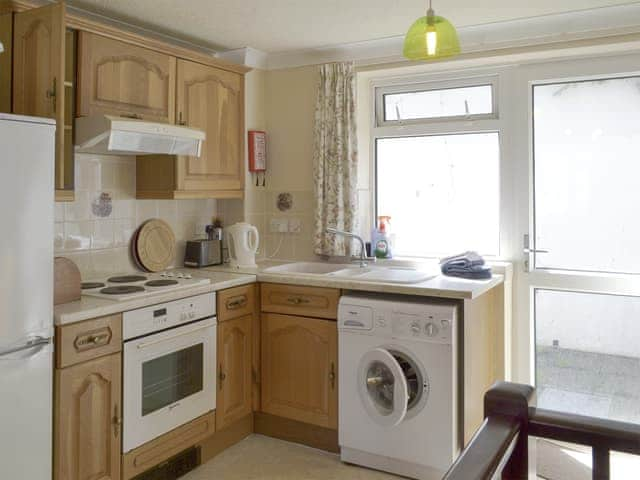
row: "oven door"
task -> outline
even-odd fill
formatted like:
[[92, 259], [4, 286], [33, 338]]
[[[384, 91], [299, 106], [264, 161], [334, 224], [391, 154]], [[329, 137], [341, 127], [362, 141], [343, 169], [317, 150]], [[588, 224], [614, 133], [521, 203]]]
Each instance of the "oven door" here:
[[214, 317], [126, 342], [124, 346], [124, 372], [123, 451], [127, 452], [216, 408], [216, 381], [215, 376], [216, 354], [216, 322]]

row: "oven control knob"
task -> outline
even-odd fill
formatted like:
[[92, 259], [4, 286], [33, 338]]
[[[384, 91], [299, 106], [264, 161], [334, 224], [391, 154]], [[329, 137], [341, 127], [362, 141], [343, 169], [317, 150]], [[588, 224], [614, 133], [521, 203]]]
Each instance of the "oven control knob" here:
[[184, 276], [180, 271], [177, 275], [177, 278], [184, 278]]
[[190, 274], [185, 274], [184, 277], [186, 279], [191, 279], [192, 277], [192, 275]]
[[187, 313], [183, 312], [182, 314], [181, 312], [180, 319], [182, 321], [186, 321], [188, 317], [187, 318]]
[[438, 331], [436, 325], [430, 322], [428, 323], [427, 323], [425, 327], [425, 331], [428, 337], [433, 337], [437, 335]]
[[192, 319], [196, 317], [196, 313], [194, 311], [190, 311], [192, 312], [189, 312], [188, 317], [189, 315], [189, 319]]
[[413, 334], [413, 335], [417, 335], [421, 333], [421, 327], [419, 323], [417, 322], [412, 322], [410, 326], [410, 329]]

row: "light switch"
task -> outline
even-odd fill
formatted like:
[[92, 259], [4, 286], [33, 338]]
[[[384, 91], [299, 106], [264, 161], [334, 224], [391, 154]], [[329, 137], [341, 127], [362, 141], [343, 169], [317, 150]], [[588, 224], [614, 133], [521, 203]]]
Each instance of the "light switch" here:
[[287, 219], [278, 218], [274, 218], [270, 220], [270, 227], [269, 229], [270, 233], [287, 233], [289, 228], [289, 224]]

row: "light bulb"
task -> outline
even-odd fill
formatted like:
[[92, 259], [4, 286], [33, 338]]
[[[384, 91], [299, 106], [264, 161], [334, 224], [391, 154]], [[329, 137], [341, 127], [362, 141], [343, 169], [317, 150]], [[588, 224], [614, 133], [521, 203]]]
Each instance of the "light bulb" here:
[[433, 31], [427, 31], [426, 34], [426, 39], [427, 55], [432, 56], [436, 55], [437, 45], [437, 32], [432, 30]]

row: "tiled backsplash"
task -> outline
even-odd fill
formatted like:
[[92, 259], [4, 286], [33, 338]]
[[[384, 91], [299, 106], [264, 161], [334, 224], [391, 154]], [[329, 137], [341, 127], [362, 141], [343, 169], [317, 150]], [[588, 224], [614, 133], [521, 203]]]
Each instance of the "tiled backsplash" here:
[[[176, 265], [182, 264], [185, 240], [193, 238], [225, 206], [213, 200], [135, 200], [135, 180], [136, 170], [135, 157], [76, 154], [76, 184], [75, 201], [70, 203], [55, 203], [55, 254], [69, 258], [77, 264], [84, 279], [104, 273], [126, 272], [135, 268], [129, 257], [129, 241], [134, 231], [141, 223], [150, 218], [161, 218], [171, 225], [177, 241]], [[100, 209], [98, 201], [103, 193], [110, 195], [112, 208], [108, 215], [102, 216], [109, 211], [109, 207]], [[236, 206], [228, 205], [232, 217]]]

